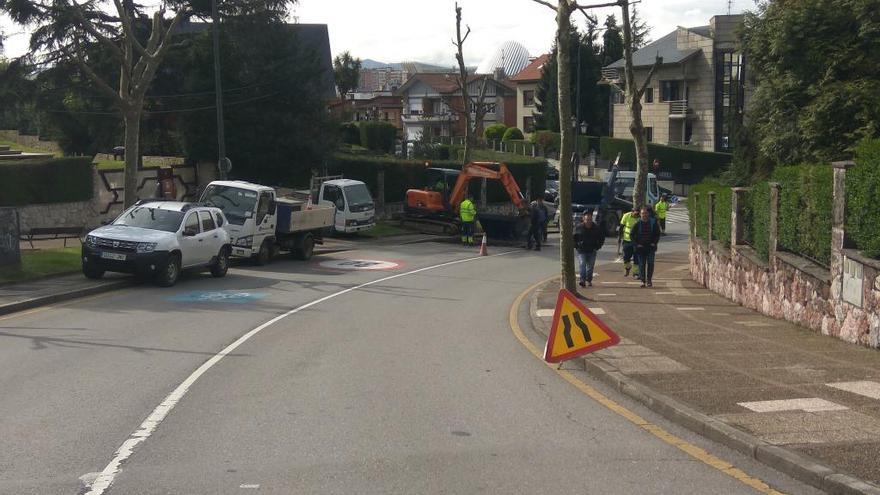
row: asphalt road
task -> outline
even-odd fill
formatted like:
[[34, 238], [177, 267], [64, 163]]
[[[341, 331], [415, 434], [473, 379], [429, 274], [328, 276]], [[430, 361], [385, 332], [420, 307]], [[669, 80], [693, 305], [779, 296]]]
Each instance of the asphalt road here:
[[[497, 247], [488, 258], [474, 258], [475, 250], [428, 242], [377, 251], [359, 250], [318, 257], [309, 263], [281, 261], [263, 268], [241, 266], [219, 281], [207, 275], [188, 276], [172, 289], [143, 286], [0, 319], [0, 494], [74, 494], [87, 491], [97, 472], [105, 471], [92, 488], [111, 481], [109, 494], [372, 493], [603, 493], [750, 494], [758, 491], [647, 433], [578, 391], [529, 353], [513, 335], [507, 318], [514, 299], [529, 286], [558, 272], [558, 251], [553, 245], [540, 253]], [[622, 405], [785, 493], [817, 492], [731, 451], [705, 441], [616, 396]], [[398, 265], [386, 270], [327, 269], [320, 263], [353, 259], [389, 261]], [[681, 236], [668, 236], [668, 249], [682, 249]], [[600, 259], [611, 261], [614, 247], [609, 245]], [[106, 466], [123, 459], [119, 471]]]

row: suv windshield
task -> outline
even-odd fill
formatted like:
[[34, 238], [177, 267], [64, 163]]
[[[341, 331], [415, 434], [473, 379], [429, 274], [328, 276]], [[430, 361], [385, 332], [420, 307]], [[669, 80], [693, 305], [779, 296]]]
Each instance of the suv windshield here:
[[247, 217], [245, 213], [249, 212], [253, 215], [255, 205], [258, 198], [258, 192], [228, 186], [216, 185], [211, 185], [205, 190], [200, 201], [210, 206], [215, 206], [222, 210], [230, 223], [242, 225]]
[[366, 186], [361, 184], [344, 187], [344, 194], [350, 206], [358, 207], [359, 206], [369, 206], [373, 204], [373, 202], [369, 192]]
[[125, 212], [113, 222], [113, 225], [122, 225], [169, 232], [177, 232], [183, 217], [183, 212], [172, 210], [167, 210], [145, 206], [137, 206]]

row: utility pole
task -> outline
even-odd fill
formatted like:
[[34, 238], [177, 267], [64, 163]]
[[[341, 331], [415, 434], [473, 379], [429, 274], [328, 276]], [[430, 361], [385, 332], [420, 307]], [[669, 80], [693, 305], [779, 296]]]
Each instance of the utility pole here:
[[574, 180], [576, 181], [580, 180], [579, 171], [580, 160], [579, 149], [579, 136], [580, 118], [581, 100], [580, 96], [581, 90], [581, 48], [582, 42], [580, 33], [579, 32], [577, 37], [578, 45], [577, 53], [578, 61], [577, 66], [576, 89], [576, 102], [574, 130], [575, 141], [574, 144], [574, 158], [573, 162]]
[[218, 145], [218, 165], [219, 178], [224, 181], [227, 177], [227, 170], [225, 144], [221, 78], [220, 59], [219, 36], [219, 30], [220, 26], [218, 8], [218, 0], [212, 0], [213, 45], [214, 59], [215, 90], [216, 96], [217, 133]]

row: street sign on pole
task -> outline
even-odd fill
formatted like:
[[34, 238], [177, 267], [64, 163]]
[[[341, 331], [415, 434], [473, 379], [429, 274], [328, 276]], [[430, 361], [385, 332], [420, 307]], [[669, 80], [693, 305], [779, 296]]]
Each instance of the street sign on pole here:
[[560, 289], [558, 296], [553, 319], [544, 354], [544, 360], [550, 363], [557, 363], [608, 347], [619, 343], [619, 336], [615, 333], [577, 299], [575, 295], [565, 289]]

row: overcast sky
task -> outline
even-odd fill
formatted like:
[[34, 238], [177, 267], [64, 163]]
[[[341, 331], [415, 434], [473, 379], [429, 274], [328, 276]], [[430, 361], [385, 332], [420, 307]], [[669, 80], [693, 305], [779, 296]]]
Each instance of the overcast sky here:
[[[386, 62], [417, 61], [442, 65], [453, 65], [455, 48], [450, 44], [455, 32], [454, 0], [299, 0], [295, 15], [298, 22], [328, 24], [333, 55], [349, 50], [356, 57]], [[472, 32], [465, 45], [465, 57], [468, 65], [476, 65], [503, 41], [512, 40], [522, 43], [533, 57], [549, 51], [555, 32], [555, 14], [549, 9], [530, 0], [458, 0], [463, 12], [463, 22], [471, 27]], [[709, 18], [717, 14], [727, 14], [729, 0], [643, 0], [636, 6], [651, 28], [650, 37], [655, 40], [680, 26], [690, 27], [708, 24]], [[2, 17], [0, 25], [7, 37], [4, 43], [6, 57], [16, 57], [27, 50], [28, 34]], [[731, 13], [737, 13], [754, 8], [754, 0], [732, 0]], [[602, 23], [606, 15], [613, 13], [620, 20], [619, 8], [607, 8], [596, 11]], [[583, 14], [575, 13], [572, 18], [583, 26]], [[581, 4], [606, 3], [605, 0], [581, 0]]]

